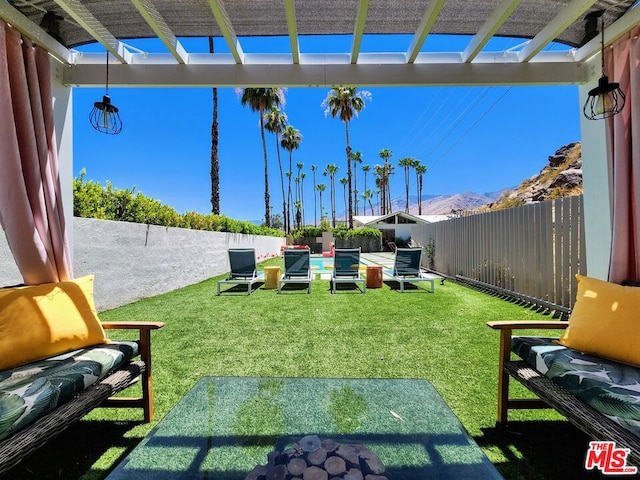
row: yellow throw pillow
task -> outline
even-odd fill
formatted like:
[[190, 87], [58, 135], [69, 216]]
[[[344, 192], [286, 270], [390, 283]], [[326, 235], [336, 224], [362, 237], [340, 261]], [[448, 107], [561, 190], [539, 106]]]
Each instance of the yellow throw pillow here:
[[6, 369], [80, 348], [108, 342], [96, 313], [93, 294], [94, 276], [90, 275], [70, 281], [22, 287], [0, 289], [0, 370]]
[[560, 340], [562, 345], [587, 353], [592, 353], [604, 357], [635, 365], [640, 365], [640, 288], [623, 286], [584, 276], [577, 275], [578, 290], [575, 304], [569, 319], [569, 325]]

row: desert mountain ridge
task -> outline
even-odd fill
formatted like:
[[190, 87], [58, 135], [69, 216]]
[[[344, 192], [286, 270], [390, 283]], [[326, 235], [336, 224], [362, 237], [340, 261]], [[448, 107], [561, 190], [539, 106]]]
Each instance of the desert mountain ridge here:
[[[548, 157], [548, 164], [537, 174], [524, 180], [516, 188], [508, 188], [495, 192], [484, 193], [468, 192], [446, 195], [429, 195], [423, 196], [422, 207], [422, 215], [460, 214], [466, 212], [478, 212], [496, 210], [514, 207], [551, 199], [582, 194], [582, 169], [581, 142], [575, 142], [564, 146]], [[398, 197], [392, 201], [392, 212], [405, 211], [405, 197]], [[417, 216], [419, 208], [416, 196], [409, 196], [409, 213]]]

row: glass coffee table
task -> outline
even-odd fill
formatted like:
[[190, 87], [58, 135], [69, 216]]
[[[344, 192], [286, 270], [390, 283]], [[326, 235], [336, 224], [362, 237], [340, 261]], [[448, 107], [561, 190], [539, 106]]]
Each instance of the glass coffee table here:
[[191, 479], [214, 480], [244, 480], [256, 465], [266, 465], [268, 454], [274, 450], [283, 451], [305, 436], [316, 435], [321, 439], [330, 439], [339, 444], [362, 445], [376, 454], [383, 463], [389, 480], [448, 479], [498, 479], [502, 478], [480, 449], [465, 431], [451, 410], [428, 381], [407, 379], [336, 379], [206, 377], [199, 381], [107, 478], [111, 480]]

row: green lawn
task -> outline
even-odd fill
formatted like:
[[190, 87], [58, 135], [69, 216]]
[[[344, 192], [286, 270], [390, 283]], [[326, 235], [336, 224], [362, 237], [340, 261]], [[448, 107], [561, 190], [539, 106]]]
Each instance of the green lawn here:
[[[352, 290], [330, 294], [328, 281], [314, 281], [311, 295], [303, 291], [288, 291], [281, 294], [260, 288], [251, 295], [232, 293], [215, 296], [216, 278], [162, 295], [130, 304], [101, 314], [103, 320], [152, 320], [166, 322], [165, 328], [153, 333], [153, 345], [156, 421], [160, 420], [202, 376], [425, 378], [431, 382], [506, 479], [562, 479], [587, 477], [582, 465], [588, 440], [553, 411], [512, 412], [509, 430], [495, 430], [498, 333], [485, 326], [488, 320], [549, 318], [526, 306], [449, 282], [436, 286], [435, 295], [422, 290], [400, 294], [386, 285], [381, 289], [368, 289], [364, 296]], [[92, 413], [57, 441], [47, 446], [10, 474], [9, 478], [99, 479], [104, 477], [154, 426], [141, 423], [139, 411], [103, 409]], [[262, 265], [278, 264], [279, 259], [272, 259]]]

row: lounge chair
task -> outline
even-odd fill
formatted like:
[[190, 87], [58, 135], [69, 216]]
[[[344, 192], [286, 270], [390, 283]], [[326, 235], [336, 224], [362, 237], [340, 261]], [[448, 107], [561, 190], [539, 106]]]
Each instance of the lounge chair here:
[[[331, 292], [335, 294], [336, 288], [338, 283], [352, 283], [364, 294], [366, 290], [365, 279], [361, 277], [359, 268], [360, 262], [360, 248], [334, 249], [334, 266], [331, 280], [332, 286]], [[362, 283], [362, 289], [358, 287], [358, 283]]]
[[218, 281], [217, 286], [217, 295], [221, 294], [221, 284], [242, 285], [246, 285], [248, 296], [253, 292], [253, 284], [264, 281], [264, 273], [257, 273], [256, 262], [255, 249], [251, 248], [233, 248], [228, 250], [230, 269], [229, 275], [226, 279]]
[[396, 248], [394, 264], [392, 275], [392, 279], [398, 282], [400, 286], [400, 293], [404, 292], [404, 283], [426, 282], [430, 282], [432, 294], [435, 289], [435, 280], [439, 280], [443, 277], [434, 274], [421, 271], [421, 264], [422, 248]]
[[278, 283], [278, 293], [280, 293], [284, 284], [307, 284], [307, 293], [311, 293], [311, 279], [310, 256], [310, 249], [286, 249], [283, 251], [284, 259], [284, 272]]

